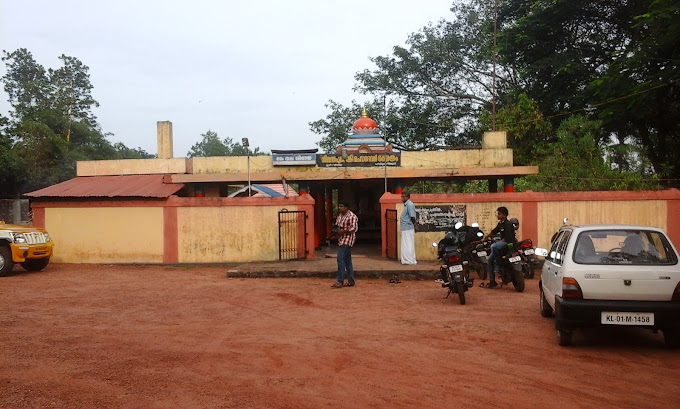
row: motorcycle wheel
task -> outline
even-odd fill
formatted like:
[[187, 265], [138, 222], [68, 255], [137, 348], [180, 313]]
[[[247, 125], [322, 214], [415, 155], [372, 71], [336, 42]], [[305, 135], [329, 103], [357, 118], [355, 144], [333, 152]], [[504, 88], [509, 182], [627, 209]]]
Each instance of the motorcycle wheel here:
[[533, 279], [535, 275], [535, 271], [532, 265], [530, 264], [528, 267], [528, 277], [526, 278]]
[[513, 270], [512, 282], [514, 287], [517, 292], [523, 292], [525, 288], [524, 272], [520, 271], [515, 271]]
[[463, 282], [459, 282], [455, 284], [457, 295], [458, 293], [459, 300], [461, 305], [463, 305], [466, 303], [465, 296], [465, 289], [464, 284]]
[[477, 274], [480, 280], [486, 280], [488, 274], [486, 268], [478, 268], [477, 270], [476, 268]]

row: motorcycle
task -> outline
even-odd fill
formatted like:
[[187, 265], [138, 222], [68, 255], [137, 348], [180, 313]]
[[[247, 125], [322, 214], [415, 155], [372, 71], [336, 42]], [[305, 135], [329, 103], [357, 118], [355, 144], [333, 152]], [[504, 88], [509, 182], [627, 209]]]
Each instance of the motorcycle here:
[[[531, 279], [534, 277], [534, 270], [540, 267], [539, 262], [535, 255], [535, 250], [531, 239], [525, 239], [516, 243], [517, 250], [521, 258], [521, 265], [524, 277]], [[515, 230], [519, 230], [519, 221], [515, 217], [509, 220], [512, 223]]]
[[448, 289], [446, 299], [453, 292], [457, 293], [461, 305], [466, 304], [465, 294], [474, 284], [474, 279], [469, 277], [469, 261], [466, 256], [460, 249], [469, 244], [478, 233], [480, 229], [470, 226], [463, 226], [462, 222], [457, 222], [454, 227], [454, 231], [447, 232], [444, 238], [438, 242], [432, 243], [433, 247], [438, 248], [438, 259], [442, 259], [442, 264], [440, 268], [441, 279], [437, 280], [443, 287]]
[[[487, 272], [488, 254], [483, 242], [476, 240], [484, 236], [483, 232], [477, 228], [475, 235], [475, 240], [463, 245], [462, 252], [466, 257], [470, 270], [474, 270], [478, 274], [479, 279], [484, 280], [486, 279], [488, 274]], [[472, 223], [472, 228], [478, 227], [477, 223]]]
[[538, 267], [538, 263], [540, 261], [536, 258], [535, 251], [533, 244], [531, 239], [526, 239], [519, 242], [517, 246], [518, 248], [518, 252], [521, 257], [521, 262], [522, 268], [525, 278], [534, 279], [535, 271]]
[[[504, 250], [501, 251], [501, 269], [499, 273], [501, 281], [501, 287], [511, 282], [517, 292], [522, 292], [525, 288], [525, 281], [524, 272], [522, 264], [522, 258], [514, 243], [508, 243]], [[490, 240], [486, 240], [480, 243], [480, 247], [485, 250], [481, 251], [491, 255], [491, 245], [500, 239], [500, 237], [494, 237]], [[485, 256], [486, 263], [488, 266], [488, 256]], [[480, 250], [476, 252], [479, 254]]]

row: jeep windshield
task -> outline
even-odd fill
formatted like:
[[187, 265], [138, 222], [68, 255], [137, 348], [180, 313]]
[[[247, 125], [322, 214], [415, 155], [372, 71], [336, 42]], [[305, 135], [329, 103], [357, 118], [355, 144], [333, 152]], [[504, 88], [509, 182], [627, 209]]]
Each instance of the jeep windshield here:
[[593, 230], [580, 233], [577, 239], [573, 255], [574, 262], [581, 264], [623, 264], [646, 265], [670, 265], [678, 263], [677, 257], [665, 235], [657, 231], [643, 230]]

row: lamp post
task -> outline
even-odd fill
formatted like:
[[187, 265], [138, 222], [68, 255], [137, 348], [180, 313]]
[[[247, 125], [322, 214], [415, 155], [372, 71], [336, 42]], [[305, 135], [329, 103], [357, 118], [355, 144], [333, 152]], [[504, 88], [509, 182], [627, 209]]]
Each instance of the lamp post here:
[[387, 142], [385, 139], [384, 143], [384, 147], [385, 147], [383, 154], [383, 158], [384, 176], [384, 184], [385, 192], [386, 194], [388, 190], [387, 183], [387, 152], [386, 148], [387, 146]]
[[247, 158], [247, 167], [248, 187], [248, 196], [251, 197], [251, 185], [250, 174], [249, 153], [249, 142], [248, 138], [242, 138], [242, 145], [246, 148]]
[[345, 178], [347, 178], [346, 164], [348, 157], [348, 153], [347, 148], [342, 148], [341, 155], [343, 159], [343, 165], [345, 173]]

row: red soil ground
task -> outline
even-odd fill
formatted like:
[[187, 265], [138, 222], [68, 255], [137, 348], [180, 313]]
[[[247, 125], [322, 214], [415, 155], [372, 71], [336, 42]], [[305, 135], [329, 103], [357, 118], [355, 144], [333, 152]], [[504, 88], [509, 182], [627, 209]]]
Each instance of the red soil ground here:
[[467, 293], [468, 304], [459, 306], [457, 298], [444, 299], [445, 291], [432, 281], [404, 281], [396, 286], [384, 280], [359, 280], [355, 288], [330, 289], [332, 281], [318, 278], [228, 279], [225, 267], [188, 267], [85, 265], [52, 264], [41, 273], [16, 272], [0, 280], [0, 408], [484, 408], [677, 408], [680, 394], [680, 351], [665, 350], [662, 334], [628, 327], [576, 332], [572, 348], [557, 346], [553, 321], [539, 316], [537, 280], [529, 280], [523, 294], [508, 288], [486, 290], [476, 287]]

